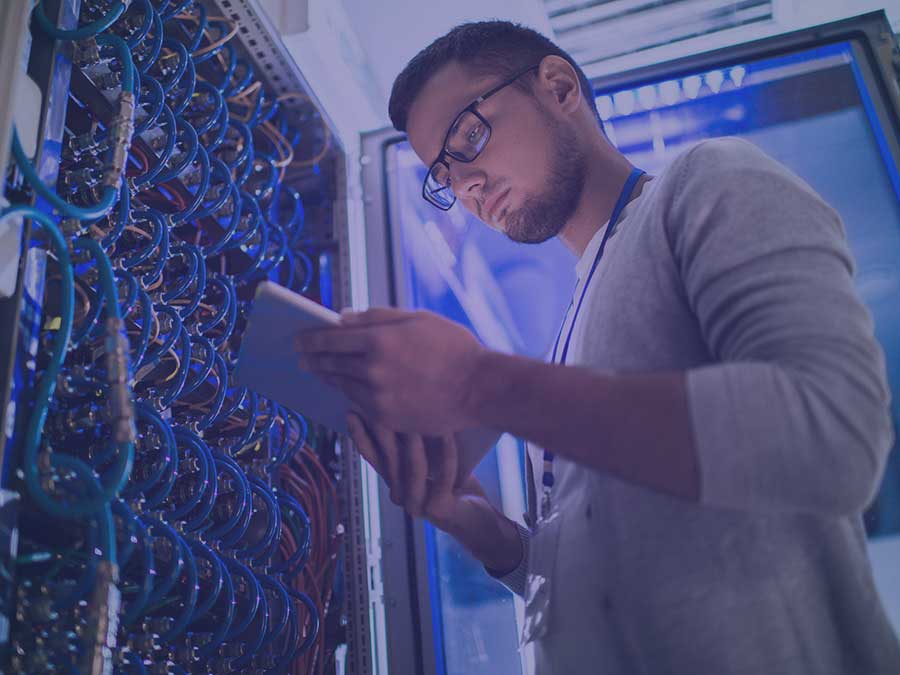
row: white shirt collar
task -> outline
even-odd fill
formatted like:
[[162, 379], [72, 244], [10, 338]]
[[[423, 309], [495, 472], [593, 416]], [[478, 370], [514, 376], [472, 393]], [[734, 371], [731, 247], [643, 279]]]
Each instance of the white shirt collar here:
[[[593, 236], [588, 243], [583, 254], [576, 264], [575, 267], [576, 276], [579, 281], [585, 277], [589, 272], [602, 241], [603, 235], [609, 224], [608, 220]], [[617, 228], [626, 217], [634, 203], [636, 203], [640, 197], [629, 202], [623, 209], [616, 225]], [[610, 238], [614, 237], [615, 231], [610, 234]], [[644, 192], [642, 192], [641, 197], [647, 191], [645, 186]]]
[[581, 257], [576, 264], [575, 269], [578, 280], [583, 279], [589, 271], [602, 242], [603, 235], [609, 224], [608, 220], [593, 236], [588, 243]]

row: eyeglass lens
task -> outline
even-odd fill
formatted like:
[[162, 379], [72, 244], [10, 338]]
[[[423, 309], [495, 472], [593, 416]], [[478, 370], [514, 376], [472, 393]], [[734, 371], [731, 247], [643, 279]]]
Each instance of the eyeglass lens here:
[[426, 192], [431, 200], [438, 206], [442, 208], [448, 208], [452, 205], [456, 198], [450, 185], [450, 174], [449, 169], [445, 163], [437, 162], [430, 170], [425, 184]]
[[[477, 115], [470, 111], [464, 111], [456, 120], [448, 136], [445, 146], [446, 154], [459, 161], [468, 162], [474, 161], [483, 149], [490, 138], [490, 127]], [[437, 162], [432, 166], [426, 181], [426, 191], [431, 199], [439, 206], [443, 208], [448, 208], [452, 205], [456, 198], [450, 186], [450, 173], [449, 168], [444, 162]]]

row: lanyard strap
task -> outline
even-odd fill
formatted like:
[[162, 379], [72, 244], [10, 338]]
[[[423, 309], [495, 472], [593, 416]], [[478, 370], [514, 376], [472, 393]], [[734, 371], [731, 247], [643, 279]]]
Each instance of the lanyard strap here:
[[[575, 325], [588, 288], [604, 252], [606, 244], [628, 201], [638, 182], [645, 172], [639, 169], [634, 168], [628, 178], [618, 198], [603, 236], [599, 248], [583, 285], [565, 341], [559, 363], [565, 364]], [[549, 493], [554, 483], [553, 463], [555, 454], [550, 451], [544, 449], [542, 483], [544, 490], [544, 503], [542, 507], [545, 516], [549, 514]], [[564, 318], [554, 345], [551, 363], [557, 363], [557, 353], [565, 322]]]

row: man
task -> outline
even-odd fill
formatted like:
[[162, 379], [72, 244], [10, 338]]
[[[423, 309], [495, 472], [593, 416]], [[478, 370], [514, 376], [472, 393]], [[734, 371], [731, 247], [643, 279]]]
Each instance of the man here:
[[[496, 576], [527, 600], [526, 639], [535, 640], [538, 673], [812, 675], [900, 673], [900, 649], [879, 603], [865, 549], [861, 514], [877, 489], [892, 438], [883, 356], [873, 336], [873, 323], [853, 287], [852, 264], [840, 218], [807, 185], [749, 144], [735, 139], [707, 141], [682, 154], [657, 178], [638, 173], [604, 136], [586, 77], [570, 57], [540, 35], [504, 21], [461, 25], [419, 53], [395, 81], [390, 106], [392, 120], [430, 171], [422, 193], [440, 209], [458, 201], [487, 224], [526, 244], [558, 236], [577, 258], [578, 284], [550, 364], [486, 351], [466, 329], [429, 313], [381, 309], [345, 316], [341, 327], [311, 335], [299, 344], [304, 363], [346, 390], [366, 419], [351, 418], [352, 434], [361, 452], [387, 481], [394, 501], [458, 538]], [[520, 528], [493, 508], [468, 473], [474, 458], [456, 442], [474, 430], [503, 430], [529, 441], [530, 529]]]

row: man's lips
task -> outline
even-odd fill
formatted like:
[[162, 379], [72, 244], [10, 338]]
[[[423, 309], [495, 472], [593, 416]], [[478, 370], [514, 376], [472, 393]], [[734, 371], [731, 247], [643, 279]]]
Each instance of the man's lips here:
[[486, 204], [486, 213], [488, 222], [497, 224], [495, 218], [499, 213], [499, 208], [510, 191], [508, 187], [506, 190], [500, 193], [492, 200]]

